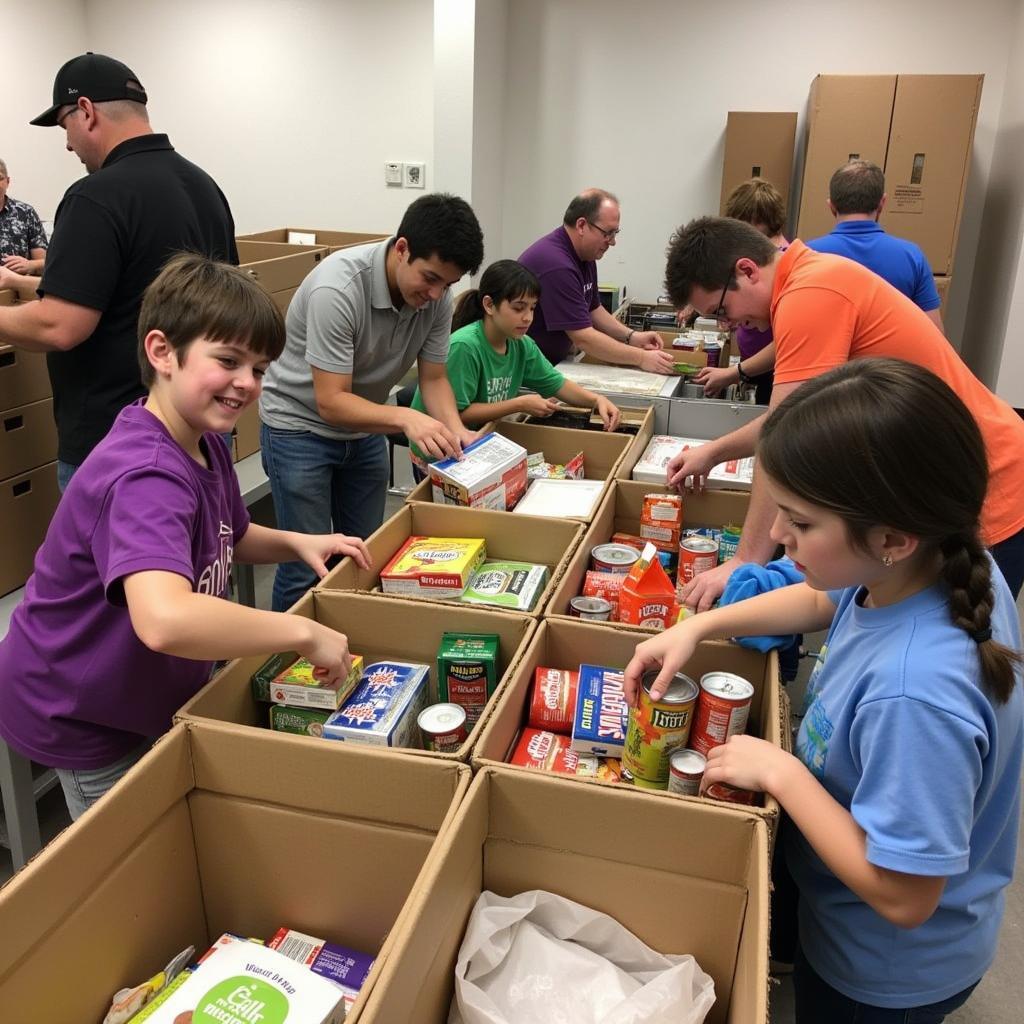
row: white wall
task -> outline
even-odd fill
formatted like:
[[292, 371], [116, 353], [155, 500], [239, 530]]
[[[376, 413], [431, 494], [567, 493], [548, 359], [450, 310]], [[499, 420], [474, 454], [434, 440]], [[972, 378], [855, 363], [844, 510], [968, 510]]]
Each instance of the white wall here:
[[816, 73], [982, 73], [986, 75], [948, 318], [951, 335], [956, 337], [962, 324], [1004, 88], [1011, 32], [1018, 6], [1015, 0], [977, 0], [967, 12], [961, 0], [864, 0], [854, 5], [836, 0], [791, 0], [774, 4], [741, 0], [727, 5], [669, 0], [516, 0], [508, 22], [508, 85], [506, 93], [506, 148], [515, 157], [506, 164], [503, 235], [506, 254], [513, 255], [558, 223], [569, 199], [584, 186], [597, 185], [615, 191], [622, 200], [622, 237], [600, 266], [601, 281], [628, 284], [638, 298], [652, 297], [662, 288], [665, 244], [673, 227], [694, 216], [718, 210], [726, 117], [728, 110], [798, 110], [802, 134], [809, 86]]
[[288, 225], [359, 230], [394, 231], [406, 206], [423, 192], [384, 187], [384, 162], [390, 160], [427, 161], [427, 187], [431, 188], [433, 165], [432, 4], [427, 0], [185, 0], [171, 4], [146, 0], [84, 0], [89, 47], [121, 58], [139, 75], [149, 94], [153, 128], [167, 132], [176, 148], [214, 176], [228, 197], [240, 233]]
[[27, 122], [51, 105], [53, 80], [56, 72], [63, 63], [87, 49], [84, 12], [81, 0], [46, 0], [33, 4], [19, 5], [15, 11], [5, 6], [2, 13], [3, 79], [3, 97], [0, 103], [0, 157], [6, 161], [12, 180], [10, 195], [34, 206], [43, 220], [50, 221], [66, 188], [85, 172], [78, 159], [65, 150], [64, 134], [60, 129], [32, 127]]

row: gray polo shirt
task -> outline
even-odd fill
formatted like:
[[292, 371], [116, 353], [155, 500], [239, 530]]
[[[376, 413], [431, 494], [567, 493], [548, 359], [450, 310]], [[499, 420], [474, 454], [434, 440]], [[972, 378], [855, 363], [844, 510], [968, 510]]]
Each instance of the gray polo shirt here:
[[392, 239], [337, 251], [321, 262], [304, 280], [291, 301], [286, 317], [287, 339], [283, 355], [271, 365], [265, 377], [260, 402], [260, 418], [271, 427], [289, 430], [307, 430], [324, 437], [347, 440], [368, 436], [364, 433], [328, 425], [319, 415], [314, 395], [311, 367], [335, 374], [352, 374], [352, 393], [370, 401], [385, 404], [392, 388], [419, 357], [428, 362], [446, 363], [452, 316], [452, 298], [447, 290], [440, 299], [416, 310], [404, 304], [400, 310], [394, 307], [387, 283], [385, 260]]

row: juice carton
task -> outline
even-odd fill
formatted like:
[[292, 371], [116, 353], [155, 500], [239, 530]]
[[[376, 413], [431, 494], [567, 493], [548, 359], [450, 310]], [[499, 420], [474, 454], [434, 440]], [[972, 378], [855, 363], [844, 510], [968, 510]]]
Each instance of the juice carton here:
[[676, 621], [676, 598], [675, 587], [662, 566], [654, 543], [649, 543], [642, 553], [640, 559], [632, 566], [623, 583], [619, 601], [619, 622], [661, 629], [667, 628]]
[[497, 635], [482, 634], [443, 633], [437, 657], [438, 702], [458, 704], [465, 709], [467, 729], [471, 729], [479, 719], [487, 702], [496, 689], [498, 674], [499, 639]]

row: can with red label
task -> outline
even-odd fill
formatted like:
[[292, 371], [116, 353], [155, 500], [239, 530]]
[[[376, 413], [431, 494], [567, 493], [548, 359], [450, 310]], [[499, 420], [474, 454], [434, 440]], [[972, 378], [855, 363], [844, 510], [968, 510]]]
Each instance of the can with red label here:
[[569, 615], [585, 620], [600, 621], [610, 621], [613, 607], [610, 601], [600, 597], [578, 596], [571, 599], [569, 603]]
[[518, 744], [509, 760], [512, 764], [536, 768], [541, 770], [574, 775], [577, 771], [580, 755], [570, 748], [570, 738], [548, 731], [526, 728], [522, 731]]
[[718, 564], [719, 542], [712, 538], [701, 536], [686, 536], [680, 541], [677, 577], [677, 586], [680, 588], [691, 581], [695, 576], [715, 568]]
[[585, 574], [582, 596], [602, 598], [610, 603], [611, 607], [610, 621], [618, 621], [619, 616], [618, 611], [621, 592], [625, 575], [617, 573], [599, 573], [589, 569]]
[[669, 773], [668, 792], [694, 796], [699, 795], [700, 784], [706, 767], [706, 757], [694, 750], [686, 748], [676, 748], [669, 756]]
[[534, 681], [531, 696], [528, 724], [531, 728], [566, 734], [571, 733], [579, 679], [578, 671], [554, 668], [538, 667], [535, 671]]
[[629, 545], [613, 543], [608, 543], [595, 546], [591, 551], [591, 563], [592, 569], [598, 572], [617, 573], [627, 573], [631, 567], [640, 557], [640, 553]]
[[704, 793], [705, 797], [746, 805], [755, 805], [757, 798], [757, 794], [751, 791], [735, 787], [723, 782], [717, 782], [709, 785]]
[[465, 708], [460, 705], [452, 703], [439, 703], [428, 707], [421, 711], [417, 720], [423, 737], [424, 749], [445, 753], [457, 751], [467, 739], [467, 717]]
[[717, 671], [704, 674], [700, 681], [700, 693], [689, 743], [691, 748], [706, 756], [709, 750], [726, 742], [731, 735], [745, 733], [754, 689], [750, 682], [732, 673]]

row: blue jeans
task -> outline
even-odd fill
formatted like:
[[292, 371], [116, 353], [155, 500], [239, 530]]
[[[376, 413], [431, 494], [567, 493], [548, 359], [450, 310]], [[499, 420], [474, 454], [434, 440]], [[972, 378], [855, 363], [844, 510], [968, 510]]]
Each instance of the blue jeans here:
[[[389, 475], [388, 445], [383, 434], [350, 441], [328, 439], [306, 431], [283, 430], [263, 424], [261, 428], [262, 462], [270, 482], [278, 529], [312, 534], [341, 533], [366, 539], [383, 521]], [[280, 563], [276, 573], [272, 601], [273, 611], [285, 611], [317, 582], [316, 574], [303, 562]]]
[[884, 1024], [941, 1024], [945, 1017], [965, 1003], [975, 988], [977, 983], [940, 1002], [914, 1007], [895, 1009], [878, 1007], [858, 1002], [843, 995], [829, 985], [810, 967], [798, 945], [794, 967], [795, 1019], [797, 1024]]
[[127, 772], [150, 748], [151, 741], [145, 741], [127, 755], [107, 766], [96, 769], [54, 769], [62, 788], [71, 819], [76, 820], [119, 781]]
[[1019, 596], [1024, 580], [1024, 529], [994, 545], [989, 549], [993, 559], [999, 567], [1006, 581], [1015, 600]]
[[60, 493], [63, 494], [67, 487], [72, 477], [77, 470], [79, 466], [58, 460], [57, 465], [57, 480]]

